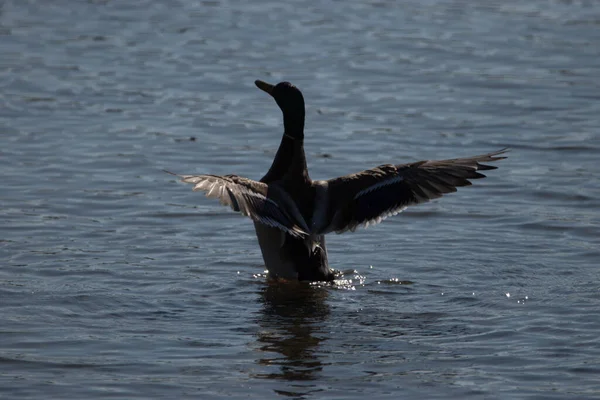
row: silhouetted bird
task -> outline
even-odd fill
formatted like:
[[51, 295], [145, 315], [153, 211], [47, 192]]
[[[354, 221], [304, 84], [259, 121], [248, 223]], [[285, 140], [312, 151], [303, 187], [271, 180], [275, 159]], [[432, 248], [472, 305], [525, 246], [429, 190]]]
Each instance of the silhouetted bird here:
[[354, 174], [323, 181], [312, 181], [308, 173], [304, 149], [304, 132], [305, 110], [304, 99], [300, 90], [288, 82], [282, 82], [274, 86], [258, 80], [254, 84], [274, 98], [283, 113], [284, 133], [273, 163], [264, 177], [257, 181], [235, 175], [178, 175], [183, 182], [194, 184], [194, 190], [204, 190], [208, 198], [215, 198], [253, 220], [261, 251], [270, 277], [293, 280], [316, 281], [332, 281], [335, 275], [328, 265], [325, 235], [332, 232], [354, 231], [358, 226], [375, 224], [402, 211], [408, 206], [419, 204], [455, 191], [457, 187], [471, 185], [469, 180], [486, 177], [477, 170], [488, 170], [497, 168], [480, 163], [501, 160], [506, 149], [473, 157], [433, 161], [421, 161], [405, 164], [386, 164]]

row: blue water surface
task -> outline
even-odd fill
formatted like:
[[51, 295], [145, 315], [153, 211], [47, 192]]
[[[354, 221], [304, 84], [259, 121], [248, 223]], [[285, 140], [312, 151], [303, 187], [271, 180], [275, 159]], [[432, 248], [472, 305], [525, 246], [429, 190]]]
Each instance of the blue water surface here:
[[[598, 267], [600, 263], [600, 3], [592, 1], [347, 1], [313, 0], [298, 2], [211, 0], [126, 1], [0, 0], [0, 316], [0, 398], [7, 399], [291, 398], [296, 399], [600, 399], [600, 290]], [[162, 172], [239, 174], [258, 180], [270, 165], [282, 134], [281, 114], [272, 99], [254, 87], [254, 80], [294, 82], [303, 92], [307, 103], [306, 150], [312, 178], [325, 179], [388, 163], [469, 156], [510, 147], [510, 153], [487, 178], [444, 198], [412, 208], [374, 227], [328, 238], [330, 264], [344, 273], [335, 287], [268, 283], [251, 222]]]

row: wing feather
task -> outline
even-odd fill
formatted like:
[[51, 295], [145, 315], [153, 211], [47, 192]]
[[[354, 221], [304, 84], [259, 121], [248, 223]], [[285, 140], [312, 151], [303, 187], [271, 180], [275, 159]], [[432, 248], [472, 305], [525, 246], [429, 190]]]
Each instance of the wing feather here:
[[399, 213], [409, 206], [426, 202], [448, 193], [456, 192], [458, 187], [471, 185], [470, 180], [484, 178], [485, 175], [476, 171], [481, 170], [491, 170], [497, 167], [481, 163], [498, 161], [505, 158], [504, 154], [507, 148], [499, 151], [472, 157], [432, 161], [422, 161], [406, 164], [393, 165], [389, 164], [327, 181], [330, 216], [329, 223], [323, 225], [322, 234], [333, 231], [340, 233], [349, 230], [353, 231], [359, 226], [366, 226], [376, 224], [388, 217]]
[[267, 184], [234, 175], [219, 176], [215, 175], [181, 175], [166, 171], [170, 174], [178, 176], [182, 182], [193, 184], [193, 191], [204, 191], [206, 196], [210, 198], [218, 199], [222, 205], [230, 206], [232, 210], [239, 212], [255, 221], [269, 226], [278, 228], [294, 237], [304, 237], [308, 235], [308, 228], [297, 209], [295, 204], [283, 191], [272, 188]]

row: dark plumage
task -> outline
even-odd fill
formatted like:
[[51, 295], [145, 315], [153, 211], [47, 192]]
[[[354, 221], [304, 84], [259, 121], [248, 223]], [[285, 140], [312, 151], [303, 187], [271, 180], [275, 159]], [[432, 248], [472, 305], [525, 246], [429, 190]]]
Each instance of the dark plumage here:
[[503, 159], [504, 150], [473, 157], [434, 161], [422, 161], [397, 165], [387, 164], [357, 173], [324, 181], [312, 181], [309, 177], [303, 145], [305, 112], [304, 99], [300, 90], [288, 82], [282, 82], [274, 86], [261, 81], [255, 81], [257, 86], [274, 97], [283, 114], [284, 132], [278, 151], [270, 168], [259, 182], [234, 175], [219, 176], [211, 175], [178, 175], [183, 182], [195, 184], [194, 190], [203, 190], [209, 198], [217, 198], [225, 205], [250, 217], [253, 221], [265, 263], [271, 277], [277, 278], [312, 281], [332, 281], [335, 275], [328, 266], [327, 253], [324, 235], [331, 232], [340, 233], [377, 223], [404, 210], [407, 206], [419, 204], [455, 191], [457, 187], [472, 185], [470, 180], [486, 177], [478, 171], [497, 168], [482, 163], [497, 161]]

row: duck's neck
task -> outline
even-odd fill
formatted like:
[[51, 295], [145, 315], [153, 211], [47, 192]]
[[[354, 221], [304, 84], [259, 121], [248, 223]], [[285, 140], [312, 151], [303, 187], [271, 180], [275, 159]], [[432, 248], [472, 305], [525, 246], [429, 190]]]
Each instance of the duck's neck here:
[[292, 116], [284, 114], [283, 122], [284, 124], [284, 135], [287, 134], [295, 138], [304, 139], [304, 111], [298, 115]]
[[303, 143], [304, 139], [303, 129], [304, 121], [300, 124], [297, 121], [293, 123], [284, 118], [284, 124], [285, 130], [280, 145], [273, 162], [267, 174], [260, 181], [267, 183], [279, 180], [291, 180], [295, 182], [310, 182], [306, 161]]

